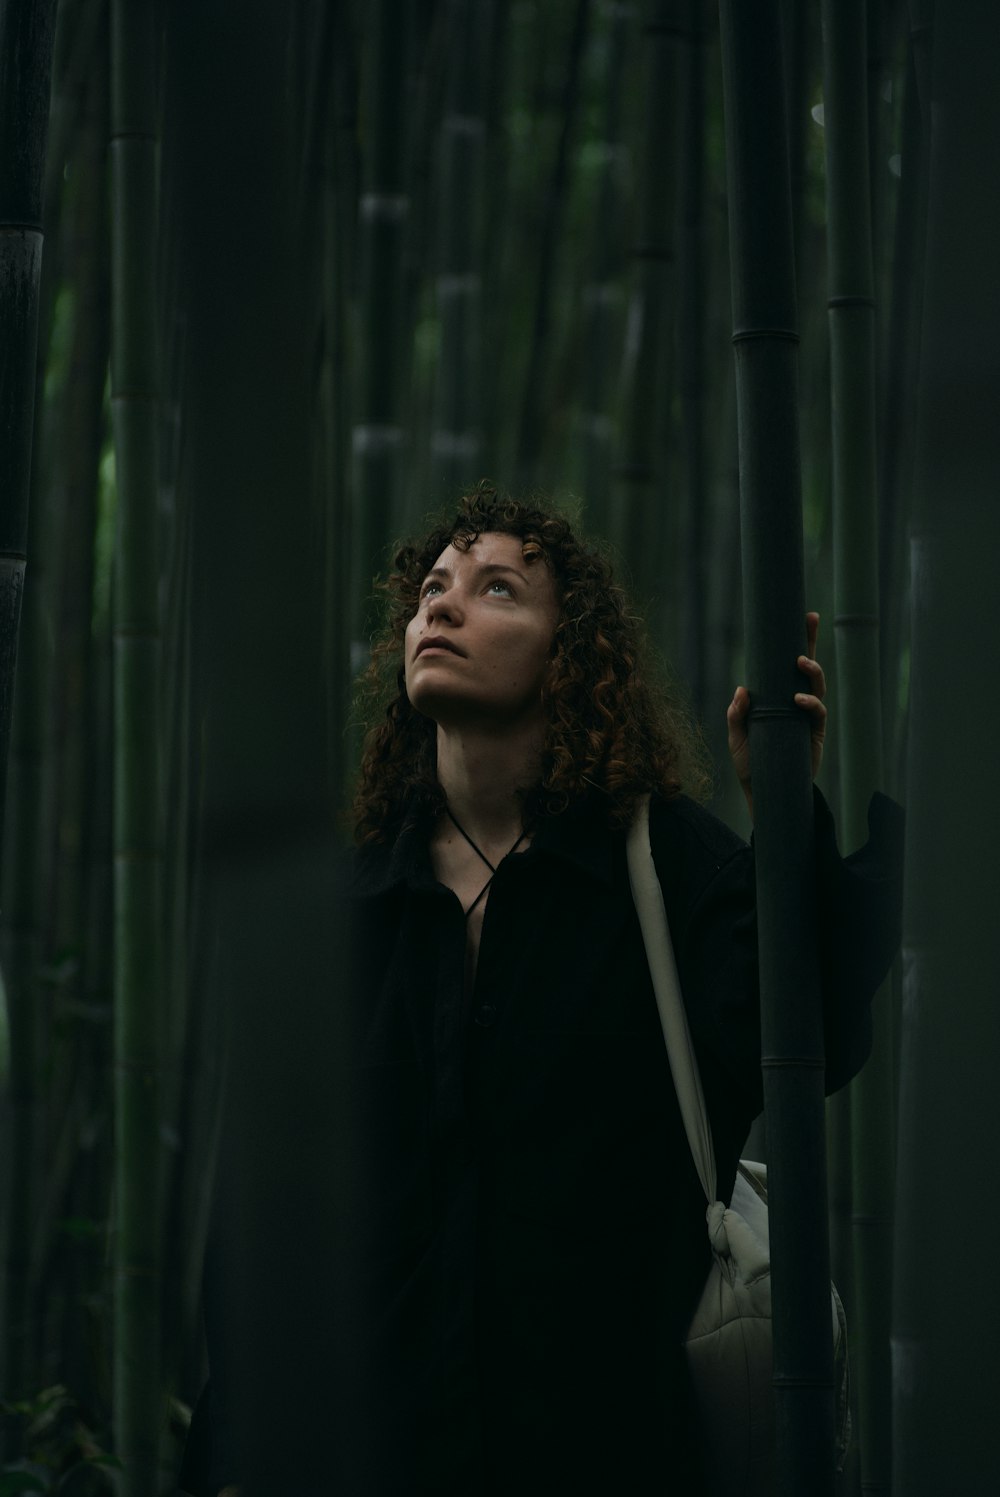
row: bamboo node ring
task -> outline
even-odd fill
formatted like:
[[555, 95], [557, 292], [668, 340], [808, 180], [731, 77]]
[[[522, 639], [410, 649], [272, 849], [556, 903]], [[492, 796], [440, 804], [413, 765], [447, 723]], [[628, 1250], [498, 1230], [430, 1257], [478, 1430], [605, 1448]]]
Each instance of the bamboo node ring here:
[[798, 1068], [816, 1070], [825, 1070], [825, 1058], [821, 1056], [768, 1056], [761, 1059], [761, 1066], [765, 1069], [775, 1069]]
[[877, 614], [848, 613], [835, 615], [833, 622], [834, 627], [860, 627], [877, 628], [879, 624], [879, 618]]
[[794, 707], [771, 707], [765, 706], [757, 707], [751, 706], [749, 717], [753, 721], [785, 719], [799, 722], [803, 719], [801, 709]]
[[833, 1382], [830, 1378], [783, 1375], [775, 1374], [772, 1379], [772, 1385], [776, 1387], [796, 1388], [833, 1389]]
[[762, 339], [791, 342], [797, 346], [801, 340], [796, 330], [788, 328], [763, 328], [742, 329], [732, 333], [732, 344], [758, 339]]

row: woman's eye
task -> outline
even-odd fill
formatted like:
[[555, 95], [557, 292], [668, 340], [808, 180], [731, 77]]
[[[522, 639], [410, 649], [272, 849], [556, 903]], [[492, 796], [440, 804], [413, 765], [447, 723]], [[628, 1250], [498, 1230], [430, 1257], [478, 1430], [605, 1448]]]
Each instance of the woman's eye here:
[[489, 592], [509, 597], [513, 597], [513, 593], [512, 589], [508, 583], [500, 580], [496, 580], [491, 583], [489, 587]]
[[436, 592], [441, 590], [441, 584], [437, 582], [427, 582], [422, 589], [420, 595], [421, 601]]

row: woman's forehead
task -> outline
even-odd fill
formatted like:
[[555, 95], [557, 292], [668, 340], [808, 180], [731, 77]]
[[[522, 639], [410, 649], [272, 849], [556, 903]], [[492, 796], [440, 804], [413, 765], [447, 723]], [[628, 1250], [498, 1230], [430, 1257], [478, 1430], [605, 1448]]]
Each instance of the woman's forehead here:
[[483, 532], [466, 547], [449, 544], [431, 566], [430, 571], [457, 575], [467, 571], [477, 571], [483, 567], [497, 565], [511, 567], [529, 580], [545, 586], [546, 581], [551, 582], [549, 567], [539, 564], [545, 555], [530, 542], [526, 542], [520, 537], [509, 533]]

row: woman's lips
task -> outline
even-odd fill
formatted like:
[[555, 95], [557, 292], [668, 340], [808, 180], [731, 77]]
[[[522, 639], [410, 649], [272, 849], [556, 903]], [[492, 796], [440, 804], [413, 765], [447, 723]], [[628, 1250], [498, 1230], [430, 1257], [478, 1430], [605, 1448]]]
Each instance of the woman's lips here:
[[428, 650], [443, 650], [464, 657], [465, 652], [446, 638], [439, 636], [435, 636], [422, 640], [415, 653], [419, 656]]

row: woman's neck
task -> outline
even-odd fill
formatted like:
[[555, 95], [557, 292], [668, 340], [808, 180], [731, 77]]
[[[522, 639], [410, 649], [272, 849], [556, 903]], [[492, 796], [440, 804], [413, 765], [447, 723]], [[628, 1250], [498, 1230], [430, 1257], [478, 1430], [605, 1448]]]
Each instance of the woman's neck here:
[[540, 772], [541, 750], [540, 736], [536, 727], [500, 735], [495, 732], [449, 731], [439, 725], [437, 735], [437, 777], [446, 795], [449, 808], [466, 832], [481, 846], [512, 843], [523, 827], [523, 792], [537, 781]]

